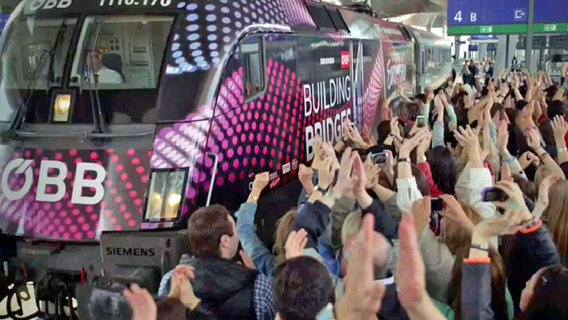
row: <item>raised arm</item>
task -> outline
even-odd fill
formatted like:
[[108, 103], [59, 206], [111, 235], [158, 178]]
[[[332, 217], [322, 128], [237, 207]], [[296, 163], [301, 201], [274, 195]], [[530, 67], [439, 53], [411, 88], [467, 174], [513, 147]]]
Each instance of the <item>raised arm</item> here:
[[547, 153], [543, 146], [544, 143], [541, 140], [541, 138], [537, 128], [533, 128], [527, 131], [527, 142], [528, 146], [536, 152], [539, 157], [540, 161], [544, 163], [547, 168], [554, 174], [559, 176], [565, 178], [563, 171], [550, 155]]
[[557, 151], [557, 160], [559, 164], [564, 164], [562, 163], [568, 162], [568, 151], [566, 145], [566, 136], [568, 132], [568, 124], [562, 116], [556, 116], [553, 120], [552, 125], [555, 139], [555, 143]]
[[252, 260], [256, 268], [262, 273], [270, 277], [273, 271], [275, 258], [265, 246], [256, 233], [254, 223], [257, 206], [258, 201], [262, 192], [269, 183], [269, 173], [265, 172], [255, 176], [252, 189], [246, 203], [243, 203], [235, 215], [237, 218], [237, 231], [244, 251]]

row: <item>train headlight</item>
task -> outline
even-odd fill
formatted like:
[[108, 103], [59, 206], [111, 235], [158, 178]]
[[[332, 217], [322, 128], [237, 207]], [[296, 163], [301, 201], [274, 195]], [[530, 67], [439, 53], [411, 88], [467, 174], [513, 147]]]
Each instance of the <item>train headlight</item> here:
[[173, 221], [178, 219], [182, 208], [186, 185], [188, 178], [188, 169], [172, 169], [170, 170], [154, 170], [151, 174], [149, 195], [147, 202], [144, 220], [149, 221]]
[[52, 114], [52, 122], [69, 122], [70, 116], [71, 107], [72, 107], [73, 98], [72, 94], [66, 93], [62, 94], [56, 94], [53, 105]]

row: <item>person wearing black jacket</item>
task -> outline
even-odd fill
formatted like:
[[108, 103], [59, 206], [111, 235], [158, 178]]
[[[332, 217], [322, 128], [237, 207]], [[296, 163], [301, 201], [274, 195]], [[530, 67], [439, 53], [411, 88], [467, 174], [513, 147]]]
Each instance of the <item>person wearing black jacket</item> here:
[[[375, 218], [375, 231], [382, 234], [390, 241], [398, 238], [398, 224], [387, 211], [385, 205], [378, 199], [373, 199], [365, 189], [366, 176], [362, 161], [358, 153], [348, 148], [343, 154], [336, 184], [331, 189], [331, 186], [337, 165], [332, 158], [324, 160], [323, 170], [319, 170], [319, 178], [318, 185], [307, 204], [301, 208], [294, 225], [295, 230], [303, 229], [307, 232], [308, 240], [306, 247], [308, 253], [317, 252], [318, 244], [318, 239], [325, 231], [327, 225], [330, 221], [330, 212], [336, 201], [352, 191], [362, 211], [362, 216], [372, 214]], [[401, 306], [396, 293], [396, 286], [389, 276], [385, 284], [387, 289], [379, 315], [381, 319], [409, 319]]]

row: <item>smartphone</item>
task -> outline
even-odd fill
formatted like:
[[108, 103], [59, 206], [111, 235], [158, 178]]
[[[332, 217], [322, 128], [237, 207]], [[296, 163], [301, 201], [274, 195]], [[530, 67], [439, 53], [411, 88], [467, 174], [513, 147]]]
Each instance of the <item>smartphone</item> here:
[[485, 202], [492, 202], [499, 201], [501, 202], [507, 200], [508, 198], [507, 194], [503, 191], [499, 189], [494, 187], [489, 187], [491, 188], [487, 188], [482, 191], [482, 201]]
[[369, 156], [371, 156], [371, 160], [373, 163], [374, 164], [382, 164], [386, 163], [387, 160], [387, 156], [385, 152], [381, 152], [377, 153], [373, 153]]
[[431, 201], [431, 209], [433, 212], [436, 211], [442, 211], [444, 208], [444, 204], [443, 199], [439, 198], [432, 198]]
[[421, 115], [419, 116], [418, 116], [416, 120], [418, 124], [418, 127], [421, 128], [426, 126], [426, 120], [425, 116]]
[[437, 236], [441, 234], [442, 225], [441, 224], [442, 217], [437, 211], [433, 211], [431, 216], [430, 223], [430, 228], [433, 233]]

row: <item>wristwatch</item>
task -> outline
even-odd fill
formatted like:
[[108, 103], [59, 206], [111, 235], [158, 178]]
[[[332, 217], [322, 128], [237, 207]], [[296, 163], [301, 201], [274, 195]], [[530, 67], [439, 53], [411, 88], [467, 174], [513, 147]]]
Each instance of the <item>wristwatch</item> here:
[[323, 194], [324, 195], [328, 192], [329, 188], [328, 189], [324, 189], [318, 186], [315, 186], [314, 190], [315, 192], [319, 192]]
[[568, 152], [568, 148], [566, 147], [557, 147], [557, 152], [560, 153], [564, 153]]
[[398, 161], [399, 163], [404, 162], [408, 162], [406, 163], [412, 164], [412, 162], [410, 158], [399, 158]]
[[473, 248], [479, 250], [488, 252], [489, 250], [489, 244], [478, 244], [473, 243], [471, 244], [471, 248]]

